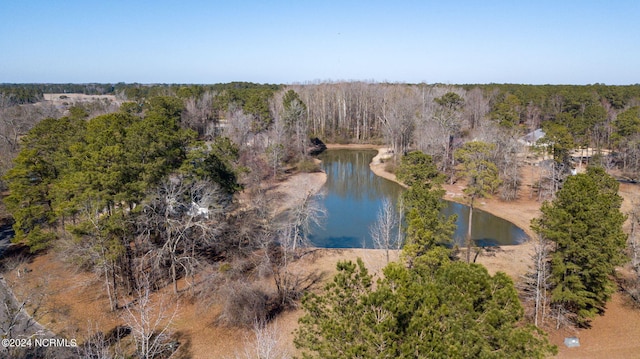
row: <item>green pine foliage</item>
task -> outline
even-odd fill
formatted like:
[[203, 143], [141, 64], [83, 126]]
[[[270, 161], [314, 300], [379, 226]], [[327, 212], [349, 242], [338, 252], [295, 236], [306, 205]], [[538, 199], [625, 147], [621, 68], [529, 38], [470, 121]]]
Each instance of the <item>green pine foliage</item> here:
[[[436, 264], [440, 263], [448, 257], [448, 250], [442, 246], [450, 243], [455, 227], [455, 217], [446, 218], [442, 215], [441, 210], [445, 204], [442, 200], [444, 192], [441, 186], [445, 178], [438, 171], [432, 157], [419, 151], [415, 151], [403, 156], [397, 171], [397, 178], [410, 187], [402, 195], [405, 209], [406, 227], [406, 240], [403, 252], [404, 257], [411, 266], [415, 260]], [[438, 247], [436, 251], [431, 250]]]
[[476, 198], [490, 197], [497, 189], [501, 182], [498, 175], [498, 168], [491, 159], [491, 153], [496, 148], [494, 144], [476, 141], [466, 143], [455, 152], [455, 157], [461, 164], [461, 169], [460, 174], [467, 179], [467, 185], [463, 192], [467, 196], [472, 207]]
[[301, 302], [306, 314], [301, 318], [294, 342], [303, 351], [303, 358], [542, 358], [555, 352], [555, 347], [550, 346], [543, 333], [532, 326], [522, 324], [523, 312], [512, 281], [503, 273], [490, 276], [485, 268], [479, 265], [456, 262], [445, 263], [437, 268], [422, 266], [408, 268], [398, 263], [392, 263], [384, 269], [385, 276], [373, 289], [372, 279], [359, 258], [356, 264], [349, 262], [338, 262], [338, 273], [321, 294], [308, 294]]
[[451, 238], [452, 223], [440, 215], [442, 177], [437, 171], [431, 157], [419, 152], [413, 152], [404, 157], [398, 171], [398, 178], [410, 186], [404, 197], [407, 213], [407, 241], [402, 254], [407, 263], [391, 263], [383, 270], [384, 276], [375, 283], [360, 259], [355, 264], [349, 261], [337, 263], [338, 272], [320, 293], [307, 293], [301, 302], [306, 315], [301, 317], [294, 341], [296, 347], [302, 350], [304, 358], [544, 358], [558, 350], [549, 344], [545, 334], [534, 326], [523, 323], [524, 312], [512, 281], [503, 272], [491, 276], [483, 266], [451, 261], [447, 248], [439, 245], [444, 237]]
[[4, 200], [14, 219], [15, 241], [25, 243], [34, 251], [46, 248], [53, 236], [49, 231], [55, 224], [58, 209], [54, 208], [53, 203], [56, 199], [54, 189], [56, 183], [72, 164], [69, 160], [69, 147], [65, 144], [77, 140], [76, 132], [84, 130], [84, 123], [80, 120], [76, 120], [68, 118], [56, 119], [49, 118], [42, 121], [31, 130], [22, 140], [23, 148], [14, 161], [15, 166], [4, 176], [10, 190], [8, 196]]
[[615, 127], [615, 132], [611, 135], [614, 137], [614, 141], [619, 142], [624, 139], [640, 133], [640, 107], [634, 106], [618, 114], [614, 123]]
[[227, 194], [232, 194], [242, 189], [242, 187], [238, 182], [239, 170], [237, 164], [239, 157], [239, 150], [236, 145], [232, 143], [230, 139], [226, 137], [217, 137], [210, 145], [200, 144], [193, 146], [187, 155], [187, 159], [183, 163], [180, 170], [184, 176], [190, 177], [194, 180], [205, 180], [217, 183]]
[[475, 206], [475, 200], [478, 198], [490, 197], [497, 189], [501, 182], [499, 178], [497, 165], [491, 159], [491, 155], [495, 148], [494, 144], [476, 141], [466, 143], [460, 148], [455, 151], [455, 157], [461, 164], [460, 174], [467, 179], [467, 183], [466, 187], [463, 191], [469, 204], [469, 209], [468, 228], [466, 238], [466, 260], [470, 263], [470, 255], [473, 242], [471, 235], [472, 231], [473, 213]]
[[522, 106], [520, 99], [514, 95], [508, 94], [494, 105], [494, 109], [489, 115], [491, 119], [498, 123], [501, 127], [510, 128], [520, 125], [520, 109]]
[[239, 150], [227, 140], [222, 139], [205, 148], [192, 148], [196, 133], [180, 128], [181, 99], [166, 97], [158, 97], [147, 100], [142, 117], [126, 112], [113, 113], [86, 119], [80, 114], [58, 119], [46, 119], [37, 124], [22, 140], [22, 150], [15, 160], [14, 166], [4, 178], [8, 184], [9, 194], [5, 201], [15, 220], [14, 228], [16, 232], [15, 241], [25, 243], [33, 251], [47, 248], [54, 237], [55, 229], [70, 220], [76, 225], [97, 213], [101, 216], [110, 216], [127, 212], [144, 201], [149, 189], [156, 186], [170, 174], [188, 166], [196, 179], [209, 179], [217, 183], [230, 194], [240, 189], [235, 168]]
[[619, 211], [623, 199], [617, 194], [618, 183], [600, 167], [589, 167], [586, 173], [569, 177], [553, 202], [545, 202], [541, 209], [543, 215], [532, 222], [532, 229], [542, 236], [554, 242], [556, 246], [551, 255], [551, 275], [550, 282], [552, 286], [551, 297], [552, 303], [567, 310], [577, 325], [587, 325], [595, 315], [602, 312], [606, 303], [615, 289], [615, 284], [611, 277], [615, 274], [614, 268], [625, 261], [624, 251], [627, 235], [621, 230], [626, 217]]

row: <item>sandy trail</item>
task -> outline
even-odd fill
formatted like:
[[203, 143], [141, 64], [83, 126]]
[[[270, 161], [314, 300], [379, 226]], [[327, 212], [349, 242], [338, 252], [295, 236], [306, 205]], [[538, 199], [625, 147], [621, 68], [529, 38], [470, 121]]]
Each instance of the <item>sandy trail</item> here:
[[[640, 310], [633, 308], [621, 293], [616, 293], [608, 304], [604, 315], [594, 318], [591, 329], [563, 330], [548, 329], [551, 342], [557, 345], [559, 350], [558, 358], [599, 358], [608, 359], [640, 357], [640, 342], [636, 339], [640, 337]], [[532, 179], [537, 177], [536, 167], [526, 166], [522, 169], [523, 177], [520, 198], [515, 201], [506, 202], [496, 198], [484, 199], [477, 208], [507, 220], [521, 228], [533, 239], [535, 235], [530, 228], [531, 220], [539, 216], [541, 203], [531, 192]], [[491, 274], [500, 271], [504, 272], [517, 282], [532, 266], [533, 243], [531, 241], [515, 246], [502, 246], [498, 252], [480, 254], [477, 262], [485, 265]], [[640, 186], [632, 184], [620, 183], [619, 194], [623, 197], [622, 212], [627, 213], [640, 203]], [[379, 146], [364, 147], [360, 146], [353, 148], [377, 148], [379, 152], [370, 165], [373, 172], [382, 177], [396, 181], [395, 175], [384, 171], [384, 165], [378, 160], [387, 156], [387, 149]], [[444, 185], [447, 200], [464, 203], [463, 193], [464, 183]], [[567, 348], [563, 343], [565, 336], [578, 336], [581, 341], [581, 346], [576, 348]], [[628, 221], [625, 226], [629, 227]]]
[[[48, 276], [52, 293], [48, 298], [53, 310], [41, 321], [47, 328], [70, 337], [82, 338], [86, 332], [88, 322], [105, 331], [109, 330], [121, 320], [108, 311], [108, 302], [100, 282], [89, 273], [78, 273], [58, 260], [54, 252], [43, 256], [36, 257], [28, 266], [31, 271], [29, 281], [37, 285], [36, 275]], [[550, 339], [559, 346], [559, 358], [623, 358], [636, 357], [640, 350], [640, 312], [626, 305], [622, 295], [617, 294], [608, 306], [605, 315], [594, 319], [592, 329], [572, 332], [550, 330]], [[231, 357], [242, 349], [245, 338], [251, 338], [251, 332], [243, 329], [221, 327], [214, 325], [217, 308], [204, 308], [187, 300], [180, 300], [180, 311], [173, 328], [186, 334], [190, 351], [194, 358], [217, 357]], [[337, 260], [354, 260], [362, 257], [371, 273], [378, 277], [381, 269], [386, 265], [384, 251], [372, 249], [313, 249], [295, 264], [295, 270], [301, 274], [314, 273], [327, 281], [335, 271]], [[539, 215], [540, 202], [529, 198], [528, 183], [526, 178], [519, 200], [511, 202], [503, 202], [496, 198], [484, 200], [478, 208], [511, 221], [532, 235], [529, 226], [531, 219]], [[531, 263], [532, 244], [527, 243], [517, 246], [504, 246], [495, 254], [479, 256], [478, 262], [484, 264], [492, 274], [501, 270], [517, 281], [528, 269]], [[280, 194], [273, 209], [279, 211], [292, 206], [308, 192], [320, 190], [326, 179], [324, 172], [292, 175], [287, 180], [273, 185], [272, 190]], [[294, 330], [298, 327], [297, 320], [303, 314], [301, 310], [282, 313], [272, 325], [277, 325], [283, 345], [293, 354], [297, 354], [293, 344]], [[380, 146], [358, 145], [329, 145], [328, 148], [370, 148], [379, 150], [379, 154], [370, 166], [376, 174], [394, 181], [396, 176], [384, 171], [384, 164], [378, 160], [386, 155], [386, 150]], [[632, 207], [631, 200], [640, 198], [637, 185], [621, 185], [620, 194], [624, 197], [623, 210], [627, 211]], [[446, 185], [446, 200], [462, 201], [462, 184]], [[581, 340], [582, 347], [577, 348], [567, 348], [561, 343], [566, 335], [577, 335]], [[525, 169], [523, 173], [530, 176], [531, 169]], [[397, 258], [397, 253], [393, 253], [393, 258]]]

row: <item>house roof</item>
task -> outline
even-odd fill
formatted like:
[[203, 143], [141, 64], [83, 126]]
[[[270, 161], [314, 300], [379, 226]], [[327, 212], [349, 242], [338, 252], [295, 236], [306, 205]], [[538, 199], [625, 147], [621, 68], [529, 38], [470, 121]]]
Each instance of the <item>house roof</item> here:
[[520, 139], [528, 143], [535, 143], [546, 135], [544, 131], [541, 129], [536, 129], [536, 130], [527, 134]]

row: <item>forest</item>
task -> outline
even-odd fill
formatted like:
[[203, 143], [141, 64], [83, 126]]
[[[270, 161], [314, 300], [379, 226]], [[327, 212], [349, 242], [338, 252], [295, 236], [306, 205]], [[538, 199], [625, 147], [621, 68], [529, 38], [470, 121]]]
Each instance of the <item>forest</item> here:
[[[622, 214], [618, 183], [640, 181], [640, 85], [620, 86], [525, 85], [507, 84], [465, 85], [338, 82], [274, 85], [236, 82], [210, 85], [162, 84], [0, 84], [0, 158], [1, 224], [12, 224], [15, 244], [28, 256], [54, 252], [57, 259], [95, 278], [109, 303], [108, 312], [121, 319], [128, 332], [119, 346], [97, 331], [85, 334], [86, 339], [74, 353], [35, 353], [41, 356], [167, 358], [175, 354], [190, 356], [170, 328], [170, 314], [151, 324], [140, 322], [158, 312], [153, 293], [220, 306], [220, 325], [261, 329], [287, 311], [303, 310], [294, 342], [302, 357], [546, 357], [556, 352], [542, 329], [546, 325], [586, 327], [605, 307], [617, 287], [616, 268], [628, 264], [636, 275], [622, 284], [631, 298], [640, 299], [640, 253], [634, 228], [640, 223], [636, 210]], [[375, 282], [362, 262], [338, 261], [336, 275], [321, 285], [295, 271], [294, 264], [311, 251], [307, 238], [308, 223], [319, 220], [323, 211], [311, 192], [282, 214], [273, 209], [277, 199], [267, 185], [284, 181], [292, 174], [320, 171], [313, 157], [318, 141], [335, 144], [370, 144], [388, 147], [393, 155], [384, 168], [407, 186], [402, 206], [391, 208], [386, 217], [402, 215], [405, 242], [398, 261], [389, 263]], [[444, 245], [452, 239], [452, 221], [439, 215], [444, 184], [465, 183], [464, 202], [473, 210], [482, 199], [494, 196], [504, 202], [532, 196], [541, 203], [541, 215], [530, 224], [536, 235], [533, 265], [526, 278], [510, 278], [503, 273], [491, 275], [470, 256], [479, 254], [469, 236], [464, 250]], [[535, 183], [524, 189], [522, 171], [533, 164], [541, 169]], [[63, 94], [112, 95], [112, 100], [74, 101]], [[382, 218], [377, 237], [382, 238], [393, 218]], [[10, 336], [16, 321], [4, 320], [0, 329]], [[2, 257], [4, 272], [18, 268]], [[44, 101], [44, 94], [61, 94], [58, 101]], [[6, 318], [17, 318], [19, 310], [7, 309]], [[16, 358], [25, 351], [10, 351]]]

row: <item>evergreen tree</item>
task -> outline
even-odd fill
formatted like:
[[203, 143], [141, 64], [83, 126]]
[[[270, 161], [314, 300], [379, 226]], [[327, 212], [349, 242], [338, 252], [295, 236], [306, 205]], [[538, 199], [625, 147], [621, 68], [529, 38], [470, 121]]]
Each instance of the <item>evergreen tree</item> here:
[[242, 185], [238, 184], [238, 172], [235, 168], [239, 158], [239, 149], [226, 137], [217, 137], [210, 146], [202, 144], [193, 148], [187, 153], [187, 157], [179, 170], [188, 177], [192, 177], [193, 180], [205, 180], [217, 183], [227, 194], [232, 194], [242, 189]]
[[68, 118], [54, 119], [50, 118], [40, 122], [23, 137], [21, 145], [23, 149], [14, 160], [14, 166], [5, 176], [9, 189], [9, 195], [5, 198], [5, 202], [15, 221], [14, 228], [16, 235], [13, 241], [25, 243], [34, 251], [46, 248], [54, 236], [47, 232], [48, 227], [56, 223], [57, 215], [54, 206], [54, 197], [52, 193], [55, 183], [70, 167], [69, 152], [72, 145], [77, 139], [77, 134], [84, 132], [84, 121]]
[[462, 163], [462, 168], [461, 173], [467, 180], [467, 186], [463, 191], [468, 199], [469, 207], [468, 229], [467, 233], [466, 242], [467, 249], [466, 254], [466, 260], [470, 263], [470, 250], [473, 245], [472, 236], [471, 238], [473, 213], [476, 199], [490, 196], [498, 187], [500, 183], [497, 166], [490, 160], [491, 152], [496, 148], [494, 144], [476, 141], [466, 143], [466, 144], [455, 152], [456, 159]]
[[511, 128], [520, 124], [520, 110], [522, 106], [520, 99], [516, 96], [511, 94], [506, 94], [502, 100], [496, 103], [490, 115], [491, 119], [497, 122], [501, 126], [507, 128]]
[[552, 285], [551, 298], [552, 304], [569, 312], [573, 320], [579, 325], [585, 325], [597, 314], [603, 311], [606, 303], [615, 289], [615, 285], [611, 278], [617, 265], [622, 264], [625, 259], [624, 252], [626, 241], [626, 234], [621, 229], [626, 217], [619, 211], [623, 199], [617, 194], [618, 183], [600, 167], [589, 167], [586, 173], [569, 177], [553, 202], [545, 202], [541, 207], [542, 217], [532, 220], [532, 228], [543, 237], [556, 243], [551, 255], [551, 276], [549, 281]]
[[43, 120], [22, 139], [22, 150], [16, 159], [14, 168], [5, 176], [10, 192], [5, 201], [15, 220], [16, 241], [25, 243], [34, 251], [46, 248], [54, 235], [48, 228], [65, 222], [67, 218], [86, 220], [76, 217], [81, 210], [92, 212], [97, 211], [112, 215], [114, 209], [124, 210], [127, 205], [130, 210], [144, 198], [146, 189], [156, 184], [169, 173], [179, 167], [186, 157], [187, 145], [195, 136], [192, 132], [181, 129], [178, 124], [180, 108], [175, 101], [160, 98], [150, 104], [145, 117], [141, 118], [124, 112], [108, 114], [85, 120], [82, 113], [76, 112], [70, 117]]
[[305, 311], [294, 341], [297, 347], [303, 349], [304, 358], [542, 358], [556, 351], [549, 345], [543, 333], [530, 325], [522, 325], [523, 310], [512, 282], [503, 272], [491, 277], [482, 265], [455, 262], [445, 263], [437, 268], [419, 265], [411, 268], [393, 262], [384, 269], [385, 278], [377, 283], [376, 289], [372, 289], [371, 279], [360, 259], [356, 265], [350, 262], [338, 262], [338, 273], [321, 294], [307, 294], [302, 304]]
[[307, 349], [316, 354], [306, 353], [302, 357], [309, 358], [314, 357], [327, 359], [336, 358], [396, 358], [397, 348], [393, 344], [396, 340], [396, 323], [389, 310], [380, 305], [380, 300], [375, 301], [370, 298], [372, 279], [362, 261], [358, 258], [357, 265], [349, 261], [337, 263], [338, 272], [331, 282], [327, 284], [322, 295], [310, 293], [303, 298], [302, 305], [307, 314], [300, 319], [300, 325], [294, 342], [298, 347]]
[[[406, 240], [403, 251], [403, 255], [411, 267], [415, 260], [424, 261], [437, 264], [448, 257], [448, 251], [443, 245], [450, 243], [455, 227], [455, 217], [445, 218], [441, 211], [445, 204], [441, 199], [445, 193], [441, 186], [445, 178], [438, 171], [430, 155], [425, 154], [419, 151], [415, 151], [403, 156], [397, 172], [398, 179], [410, 187], [402, 194], [405, 208], [406, 228]], [[438, 250], [432, 251], [435, 247]]]

